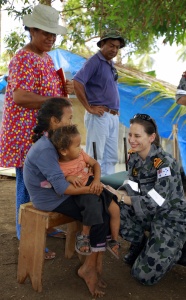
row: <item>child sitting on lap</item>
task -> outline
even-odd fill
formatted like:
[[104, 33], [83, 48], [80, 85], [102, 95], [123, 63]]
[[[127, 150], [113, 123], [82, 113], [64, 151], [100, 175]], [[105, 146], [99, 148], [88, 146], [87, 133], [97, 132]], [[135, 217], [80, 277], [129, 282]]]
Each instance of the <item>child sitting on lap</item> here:
[[[91, 249], [89, 241], [89, 235], [92, 225], [98, 224], [102, 223], [102, 205], [106, 205], [108, 211], [110, 215], [111, 240], [107, 241], [107, 249], [117, 258], [119, 258], [118, 250], [119, 248], [118, 237], [120, 222], [120, 210], [118, 204], [113, 200], [108, 205], [106, 199], [108, 198], [104, 194], [108, 192], [103, 187], [103, 185], [100, 181], [101, 170], [98, 162], [83, 151], [81, 147], [81, 136], [76, 125], [70, 125], [61, 127], [54, 131], [51, 137], [51, 141], [56, 148], [59, 154], [59, 164], [67, 180], [76, 187], [88, 185], [90, 186], [90, 196], [88, 200], [82, 195], [77, 200], [77, 205], [81, 208], [83, 225], [82, 232], [77, 234], [75, 248], [78, 253], [86, 255], [91, 254]], [[104, 196], [100, 199], [98, 195]], [[93, 172], [89, 171], [90, 166]], [[102, 202], [101, 199], [105, 199]]]

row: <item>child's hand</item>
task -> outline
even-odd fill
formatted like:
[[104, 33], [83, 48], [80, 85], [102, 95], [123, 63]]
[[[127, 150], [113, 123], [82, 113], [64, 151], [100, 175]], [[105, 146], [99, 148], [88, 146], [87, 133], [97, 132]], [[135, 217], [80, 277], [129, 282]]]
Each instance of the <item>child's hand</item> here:
[[73, 184], [75, 188], [77, 187], [81, 187], [82, 185], [82, 180], [79, 176], [75, 176], [71, 175], [72, 176], [67, 176], [66, 179], [67, 181]]
[[90, 193], [91, 193], [95, 194], [100, 195], [103, 190], [103, 184], [99, 181], [101, 180], [98, 180], [94, 179], [90, 185]]

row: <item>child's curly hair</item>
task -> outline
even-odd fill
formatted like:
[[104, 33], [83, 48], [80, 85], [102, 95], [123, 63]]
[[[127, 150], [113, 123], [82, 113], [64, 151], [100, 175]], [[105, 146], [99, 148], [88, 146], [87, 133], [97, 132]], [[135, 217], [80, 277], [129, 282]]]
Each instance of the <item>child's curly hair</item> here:
[[53, 144], [59, 153], [60, 150], [64, 150], [68, 149], [71, 144], [72, 144], [72, 140], [75, 136], [80, 134], [77, 128], [77, 125], [70, 125], [66, 126], [60, 127], [54, 131], [53, 132], [50, 137], [50, 139]]

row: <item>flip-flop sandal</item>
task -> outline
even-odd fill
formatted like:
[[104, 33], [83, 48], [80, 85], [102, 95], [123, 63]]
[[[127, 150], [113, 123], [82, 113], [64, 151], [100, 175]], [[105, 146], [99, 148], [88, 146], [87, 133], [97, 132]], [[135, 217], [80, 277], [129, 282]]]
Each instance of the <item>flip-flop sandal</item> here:
[[56, 238], [65, 239], [66, 239], [66, 232], [60, 229], [55, 229], [55, 231], [48, 233], [47, 236]]
[[45, 260], [50, 260], [55, 258], [56, 254], [57, 253], [53, 252], [47, 248], [45, 248]]
[[109, 252], [113, 255], [114, 255], [115, 258], [119, 259], [119, 256], [114, 252], [113, 248], [116, 246], [118, 246], [118, 250], [120, 247], [120, 243], [115, 240], [109, 240], [111, 241], [107, 241], [107, 246], [106, 247]]
[[[82, 235], [80, 232], [76, 234], [76, 238], [75, 247], [76, 252], [82, 255], [90, 255], [92, 252], [90, 244], [90, 240], [88, 235]], [[83, 247], [87, 247], [90, 249], [87, 251], [83, 251], [79, 250]]]

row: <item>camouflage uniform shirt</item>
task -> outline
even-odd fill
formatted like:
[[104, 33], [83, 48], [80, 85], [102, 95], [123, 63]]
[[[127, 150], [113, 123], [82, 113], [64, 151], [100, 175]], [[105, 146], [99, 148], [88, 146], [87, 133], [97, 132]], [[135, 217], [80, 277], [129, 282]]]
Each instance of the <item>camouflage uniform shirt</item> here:
[[134, 244], [140, 243], [143, 238], [145, 230], [149, 232], [149, 237], [145, 247], [134, 264], [132, 270], [132, 275], [145, 284], [154, 284], [175, 264], [181, 255], [181, 250], [186, 239], [186, 205], [179, 167], [176, 161], [170, 154], [166, 153], [163, 149], [152, 144], [151, 149], [145, 161], [136, 153], [131, 154], [128, 162], [129, 172], [129, 177], [119, 189], [125, 189], [131, 198], [132, 206], [121, 204], [121, 220], [120, 233], [123, 238]]

